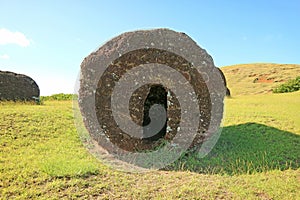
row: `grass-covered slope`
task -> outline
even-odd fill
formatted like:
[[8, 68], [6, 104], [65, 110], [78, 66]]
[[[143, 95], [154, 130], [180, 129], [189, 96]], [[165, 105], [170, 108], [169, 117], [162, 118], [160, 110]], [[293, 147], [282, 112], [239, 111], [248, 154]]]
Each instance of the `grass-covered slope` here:
[[253, 64], [243, 64], [223, 67], [221, 68], [227, 80], [227, 85], [231, 92], [232, 96], [241, 95], [263, 94], [268, 93], [272, 93], [272, 90], [281, 84], [295, 78], [300, 75], [300, 65], [290, 64], [283, 64], [261, 63]]
[[223, 132], [217, 144], [210, 154], [203, 159], [198, 159], [194, 156], [182, 158], [171, 166], [169, 171], [160, 171], [143, 174], [137, 174], [118, 172], [104, 165], [88, 153], [80, 141], [74, 125], [72, 105], [72, 101], [45, 101], [44, 105], [16, 104], [8, 102], [0, 103], [0, 199], [26, 199], [30, 198], [41, 199], [165, 199], [297, 199], [300, 195], [300, 189], [299, 185], [300, 175], [299, 163], [300, 159], [300, 123], [299, 118], [300, 92], [285, 94], [275, 94], [235, 97], [226, 99], [226, 108]]

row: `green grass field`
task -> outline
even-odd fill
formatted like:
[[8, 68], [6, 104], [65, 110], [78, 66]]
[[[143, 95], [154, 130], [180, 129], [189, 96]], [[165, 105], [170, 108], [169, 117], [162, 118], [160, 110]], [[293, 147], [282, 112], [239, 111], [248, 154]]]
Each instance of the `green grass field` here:
[[196, 155], [183, 156], [165, 170], [141, 174], [120, 172], [109, 168], [89, 154], [80, 141], [74, 125], [72, 101], [45, 101], [43, 105], [38, 105], [4, 102], [0, 103], [0, 193], [1, 199], [24, 199], [28, 198], [51, 199], [98, 199], [240, 199], [297, 199], [300, 195], [300, 169], [299, 165], [300, 157], [300, 118], [299, 114], [300, 100], [300, 92], [284, 94], [274, 94], [232, 97], [225, 100], [226, 107], [223, 131], [217, 144], [207, 157], [199, 160]]
[[272, 94], [271, 90], [277, 86], [299, 75], [300, 65], [253, 64], [223, 67], [222, 70], [227, 78], [228, 86], [232, 93], [232, 97], [225, 99], [225, 113], [222, 132], [217, 144], [206, 157], [200, 158], [194, 153], [189, 153], [181, 156], [179, 160], [162, 170], [148, 173], [128, 173], [117, 171], [105, 165], [88, 153], [81, 142], [75, 127], [72, 104], [71, 95], [62, 94], [49, 97], [43, 97], [40, 105], [25, 103], [0, 102], [0, 199], [159, 199], [299, 199], [300, 193], [300, 91], [291, 93], [277, 94]]

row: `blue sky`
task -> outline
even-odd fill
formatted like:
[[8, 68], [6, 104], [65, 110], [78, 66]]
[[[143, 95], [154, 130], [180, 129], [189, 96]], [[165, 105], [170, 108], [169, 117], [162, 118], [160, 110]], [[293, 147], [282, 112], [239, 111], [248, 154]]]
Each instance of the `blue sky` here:
[[264, 62], [275, 63], [289, 63], [300, 64], [300, 1], [254, 0], [250, 1], [212, 0], [203, 1], [199, 0], [177, 0], [118, 0], [96, 1], [81, 0], [43, 1], [39, 0], [33, 1], [0, 0], [0, 69], [29, 75], [37, 82], [41, 90], [41, 95], [48, 95], [62, 92], [71, 94], [74, 90], [74, 85], [83, 59], [107, 41], [123, 32], [139, 29], [146, 29], [163, 27], [186, 33], [192, 38], [213, 57], [216, 66], [223, 66], [235, 64]]

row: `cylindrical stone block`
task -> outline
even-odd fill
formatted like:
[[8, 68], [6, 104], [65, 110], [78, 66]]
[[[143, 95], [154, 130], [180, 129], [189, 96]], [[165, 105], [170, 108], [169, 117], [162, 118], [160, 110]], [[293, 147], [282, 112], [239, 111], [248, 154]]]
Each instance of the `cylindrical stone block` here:
[[187, 35], [167, 29], [155, 29], [153, 30], [144, 30], [124, 33], [114, 38], [84, 59], [81, 65], [81, 71], [79, 95], [79, 104], [84, 123], [93, 141], [111, 153], [153, 151], [167, 142], [173, 146], [183, 146], [187, 149], [197, 148], [214, 133], [218, 130], [223, 116], [223, 101], [226, 90], [224, 81], [218, 69], [214, 66], [212, 58], [205, 50], [201, 48]]

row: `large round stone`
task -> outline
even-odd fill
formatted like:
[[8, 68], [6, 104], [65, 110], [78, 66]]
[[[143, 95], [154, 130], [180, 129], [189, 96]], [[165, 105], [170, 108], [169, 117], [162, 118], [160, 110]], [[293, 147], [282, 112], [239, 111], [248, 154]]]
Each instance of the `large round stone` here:
[[[166, 142], [170, 142], [173, 146], [185, 144], [190, 149], [198, 147], [218, 130], [223, 116], [223, 101], [226, 89], [222, 75], [214, 65], [212, 57], [203, 49], [198, 46], [190, 37], [185, 34], [166, 29], [155, 29], [153, 30], [144, 30], [124, 33], [112, 39], [85, 58], [81, 65], [81, 71], [79, 95], [79, 104], [85, 125], [92, 139], [109, 152], [119, 152], [119, 149], [129, 152], [137, 152], [157, 149]], [[151, 107], [158, 104], [166, 110], [166, 117], [160, 130], [154, 134], [155, 126], [146, 126], [161, 118], [154, 113], [151, 119]], [[128, 131], [123, 129], [116, 119], [114, 112], [128, 120], [141, 127], [141, 134], [137, 136]], [[116, 87], [122, 87], [119, 83], [131, 77], [138, 77], [132, 86], [124, 85], [124, 89], [115, 95]], [[133, 90], [128, 101], [121, 102], [116, 106], [111, 102], [117, 102], [117, 99], [122, 99], [126, 92]], [[177, 84], [177, 91], [189, 84], [193, 92], [182, 91], [177, 95], [172, 87]], [[173, 70], [179, 73], [184, 81], [180, 86], [180, 80], [173, 76]], [[150, 68], [156, 69], [161, 66], [160, 74], [155, 74]], [[185, 115], [195, 116], [190, 118], [195, 124], [186, 120]], [[143, 85], [140, 80], [152, 80]], [[135, 71], [140, 68], [147, 72]], [[128, 114], [123, 110], [128, 107]], [[114, 111], [113, 107], [121, 112]], [[137, 87], [134, 91], [131, 87]], [[187, 126], [190, 122], [191, 128]], [[197, 106], [193, 106], [193, 101]]]

